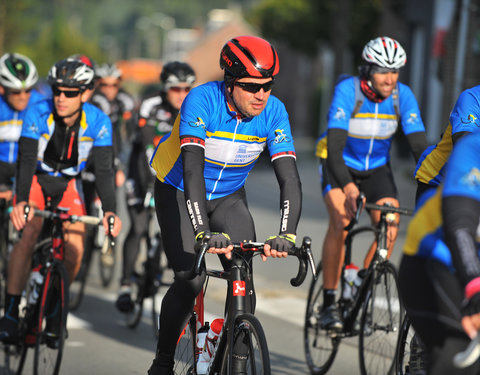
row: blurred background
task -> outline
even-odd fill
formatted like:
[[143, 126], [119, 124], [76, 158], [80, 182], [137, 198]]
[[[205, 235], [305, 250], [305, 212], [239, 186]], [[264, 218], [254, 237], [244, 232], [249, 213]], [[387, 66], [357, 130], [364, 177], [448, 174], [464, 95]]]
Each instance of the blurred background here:
[[380, 34], [396, 38], [407, 51], [407, 66], [402, 70], [400, 80], [411, 86], [419, 103], [430, 143], [436, 142], [447, 123], [449, 112], [462, 89], [478, 84], [480, 73], [480, 0], [195, 0], [0, 0], [0, 53], [19, 52], [31, 57], [43, 78], [56, 61], [74, 54], [89, 55], [96, 63], [117, 62], [122, 70], [125, 84], [132, 93], [138, 95], [148, 87], [157, 84], [163, 63], [173, 60], [183, 60], [191, 64], [197, 72], [197, 84], [223, 78], [218, 63], [220, 49], [227, 40], [237, 35], [254, 34], [268, 39], [278, 50], [281, 68], [274, 94], [284, 102], [289, 113], [298, 150], [312, 151], [316, 137], [326, 128], [326, 115], [336, 79], [340, 73], [356, 74], [362, 49], [366, 42]]

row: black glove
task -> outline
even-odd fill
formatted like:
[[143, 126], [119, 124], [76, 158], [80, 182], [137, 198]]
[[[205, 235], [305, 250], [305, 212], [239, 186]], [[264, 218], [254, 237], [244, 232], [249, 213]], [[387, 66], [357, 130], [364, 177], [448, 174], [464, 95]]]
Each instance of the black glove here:
[[[209, 248], [225, 248], [232, 244], [232, 243], [228, 234], [224, 233], [214, 232], [212, 232], [210, 238], [208, 242]], [[206, 232], [200, 232], [195, 236], [196, 241], [198, 241], [202, 239], [205, 233]]]
[[471, 298], [464, 301], [462, 308], [462, 314], [465, 316], [469, 316], [474, 315], [478, 313], [480, 313], [480, 293], [475, 293]]
[[295, 247], [295, 242], [296, 236], [292, 234], [285, 234], [283, 235], [278, 235], [269, 237], [265, 242], [265, 244], [269, 244], [272, 249], [283, 252], [287, 252]]

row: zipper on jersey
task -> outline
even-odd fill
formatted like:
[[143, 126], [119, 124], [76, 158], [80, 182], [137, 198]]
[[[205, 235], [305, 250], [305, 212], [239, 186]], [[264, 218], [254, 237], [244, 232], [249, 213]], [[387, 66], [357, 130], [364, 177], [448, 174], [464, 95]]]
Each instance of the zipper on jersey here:
[[373, 146], [375, 137], [375, 132], [377, 128], [378, 124], [378, 103], [375, 103], [375, 120], [374, 118], [375, 129], [373, 129], [373, 132], [370, 141], [369, 149], [365, 159], [365, 170], [368, 170], [369, 168], [369, 160], [373, 150]]

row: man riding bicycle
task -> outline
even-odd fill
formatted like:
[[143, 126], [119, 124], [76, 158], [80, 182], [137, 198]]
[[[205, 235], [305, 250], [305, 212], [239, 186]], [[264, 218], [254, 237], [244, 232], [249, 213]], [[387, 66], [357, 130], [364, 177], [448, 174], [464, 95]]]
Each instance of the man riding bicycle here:
[[[17, 174], [15, 204], [11, 213], [11, 220], [17, 230], [24, 230], [21, 239], [15, 246], [9, 260], [5, 315], [0, 321], [0, 339], [14, 342], [18, 333], [18, 305], [30, 271], [32, 252], [42, 225], [42, 220], [34, 215], [34, 209], [54, 208], [58, 206], [68, 208], [70, 214], [85, 215], [85, 209], [81, 194], [79, 174], [84, 167], [88, 155], [91, 149], [95, 161], [97, 188], [105, 213], [103, 223], [106, 231], [108, 231], [107, 217], [114, 216], [115, 220], [112, 236], [117, 236], [121, 228], [121, 221], [115, 214], [115, 199], [113, 187], [112, 160], [112, 133], [110, 119], [93, 105], [86, 103], [88, 93], [86, 91], [93, 81], [94, 73], [92, 69], [82, 62], [72, 59], [65, 59], [55, 64], [49, 71], [48, 82], [52, 86], [53, 97], [37, 103], [27, 110], [23, 124], [18, 149]], [[85, 227], [81, 222], [68, 225], [66, 229], [68, 238], [65, 255], [65, 265], [71, 282], [79, 270], [83, 249]], [[25, 206], [28, 204], [33, 207], [25, 221]]]
[[454, 367], [453, 358], [455, 354], [465, 349], [472, 338], [476, 336], [480, 328], [480, 262], [479, 258], [480, 242], [478, 230], [480, 218], [480, 156], [478, 149], [480, 138], [480, 130], [464, 137], [456, 143], [447, 164], [444, 179], [440, 186], [430, 194], [419, 201], [415, 216], [410, 222], [404, 247], [404, 252], [399, 271], [399, 283], [401, 296], [411, 323], [422, 342], [426, 355], [427, 374], [478, 374], [480, 370], [480, 362], [476, 361], [472, 366], [462, 369]]
[[25, 56], [17, 53], [6, 53], [0, 57], [0, 198], [10, 202], [12, 195], [13, 182], [15, 175], [17, 157], [18, 141], [20, 137], [21, 130], [27, 107], [38, 101], [43, 99], [43, 96], [33, 88], [38, 80], [38, 74], [35, 66], [31, 60]]
[[155, 171], [149, 167], [149, 162], [157, 145], [163, 136], [170, 133], [183, 101], [190, 90], [196, 78], [193, 69], [186, 62], [173, 61], [164, 65], [160, 77], [162, 88], [160, 92], [145, 99], [140, 106], [138, 127], [129, 160], [128, 167], [128, 178], [126, 183], [127, 203], [130, 222], [130, 229], [123, 245], [123, 264], [119, 295], [116, 302], [117, 309], [122, 312], [130, 312], [134, 306], [131, 296], [131, 279], [137, 257], [139, 253], [141, 238], [148, 232], [148, 222], [150, 214], [149, 202], [145, 202], [148, 194], [152, 194]]
[[[279, 234], [266, 239], [264, 249], [266, 256], [287, 257], [287, 251], [295, 246], [295, 236], [301, 210], [301, 185], [296, 165], [295, 154], [288, 115], [284, 106], [271, 92], [279, 67], [277, 52], [269, 42], [255, 36], [241, 36], [230, 40], [224, 46], [220, 55], [220, 66], [224, 71], [224, 82], [209, 82], [193, 89], [186, 97], [171, 133], [162, 139], [156, 150], [151, 163], [157, 174], [155, 185], [155, 203], [166, 254], [175, 274], [175, 280], [163, 299], [160, 317], [160, 328], [155, 359], [149, 370], [150, 375], [173, 374], [174, 356], [177, 340], [193, 309], [195, 299], [201, 290], [206, 277], [205, 272], [193, 279], [189, 277], [194, 260], [194, 245], [209, 231], [213, 232], [209, 242], [209, 252], [219, 254], [224, 267], [229, 268], [232, 248], [231, 243], [255, 239], [254, 223], [248, 208], [244, 184], [249, 173], [263, 150], [268, 148], [280, 189], [281, 216]], [[234, 352], [234, 373], [244, 375], [246, 361]], [[246, 284], [252, 298], [246, 310], [253, 312], [255, 308], [255, 299], [252, 286]], [[278, 133], [285, 134], [285, 138], [277, 137]]]
[[[321, 162], [322, 189], [329, 216], [329, 224], [323, 245], [322, 266], [324, 273], [324, 304], [320, 313], [320, 324], [322, 328], [342, 332], [343, 323], [335, 303], [337, 289], [344, 257], [344, 243], [347, 233], [344, 229], [356, 212], [356, 201], [362, 191], [366, 196], [366, 200], [381, 205], [388, 203], [398, 208], [397, 191], [390, 165], [390, 149], [393, 138], [400, 123], [416, 161], [426, 146], [425, 131], [416, 99], [408, 86], [398, 82], [399, 70], [406, 64], [406, 53], [397, 41], [388, 37], [379, 37], [368, 42], [365, 46], [362, 53], [363, 64], [359, 67], [360, 76], [347, 78], [337, 83], [328, 115], [327, 137], [320, 140], [318, 149]], [[389, 222], [388, 239], [388, 256], [391, 252], [398, 232], [399, 214]], [[377, 246], [373, 243], [364, 261], [364, 268], [368, 266]], [[379, 211], [372, 211], [371, 216], [373, 223], [379, 223], [380, 215]]]

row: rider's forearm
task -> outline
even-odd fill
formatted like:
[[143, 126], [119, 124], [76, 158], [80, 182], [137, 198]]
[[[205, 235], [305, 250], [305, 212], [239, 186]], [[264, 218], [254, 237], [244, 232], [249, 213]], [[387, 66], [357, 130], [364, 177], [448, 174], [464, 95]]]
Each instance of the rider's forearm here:
[[302, 206], [302, 188], [295, 160], [293, 157], [284, 157], [273, 160], [273, 165], [280, 189], [281, 220], [279, 234], [296, 234], [297, 227], [300, 217]]
[[[209, 230], [209, 224], [206, 206], [206, 192], [204, 176], [204, 149], [201, 145], [203, 141], [195, 137], [195, 142], [199, 142], [199, 145], [190, 143], [181, 147], [182, 160], [183, 164], [183, 171], [185, 198], [190, 218], [195, 234], [197, 234], [203, 231]], [[182, 139], [190, 139], [193, 137], [185, 137]]]
[[113, 151], [111, 146], [105, 146], [101, 147], [92, 147], [92, 153], [95, 169], [95, 182], [96, 190], [102, 203], [102, 207], [104, 212], [110, 211], [115, 212], [116, 203], [114, 183], [113, 156]]
[[28, 201], [32, 179], [34, 175], [36, 167], [37, 152], [38, 146], [38, 140], [26, 137], [20, 137], [18, 144], [17, 173], [16, 190], [17, 202]]
[[335, 179], [342, 188], [349, 183], [353, 181], [350, 173], [343, 158], [343, 151], [346, 144], [348, 133], [342, 129], [329, 129], [327, 137], [327, 148], [328, 152], [327, 159], [327, 165], [329, 170]]
[[406, 136], [408, 142], [412, 153], [414, 157], [417, 163], [419, 159], [423, 152], [427, 147], [427, 143], [426, 136], [424, 131], [420, 131], [422, 132], [417, 132], [411, 133]]

